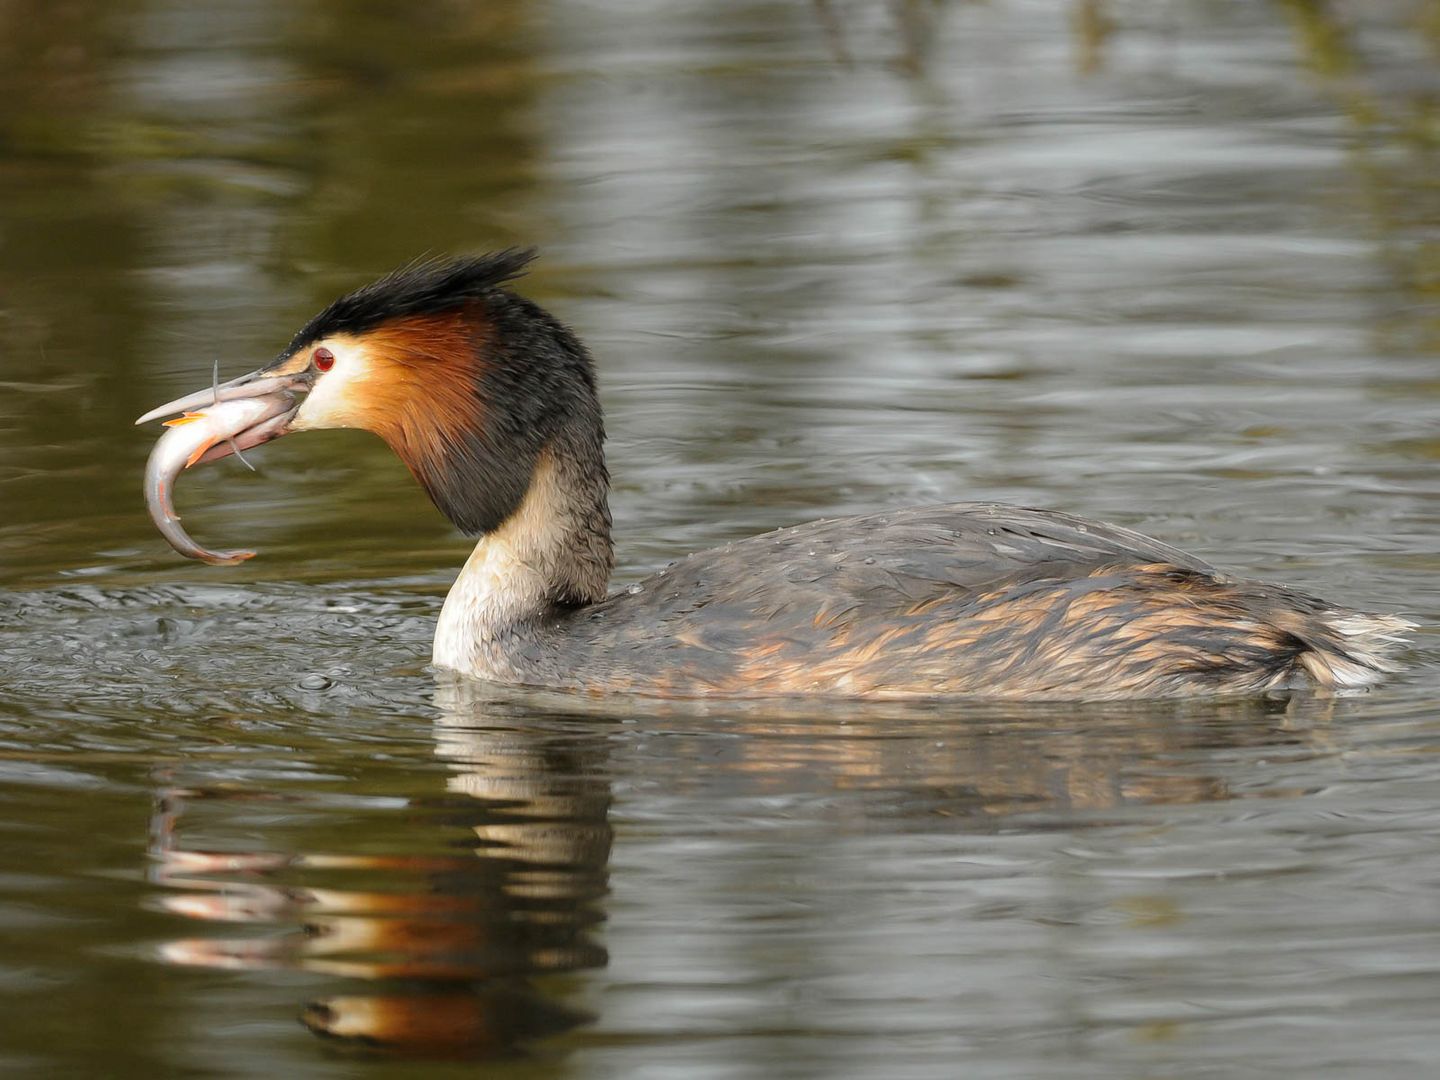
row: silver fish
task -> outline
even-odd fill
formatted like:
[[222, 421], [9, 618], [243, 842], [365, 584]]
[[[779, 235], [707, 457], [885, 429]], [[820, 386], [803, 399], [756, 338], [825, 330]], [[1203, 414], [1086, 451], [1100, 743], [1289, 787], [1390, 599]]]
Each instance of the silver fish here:
[[254, 551], [210, 551], [196, 544], [182, 528], [171, 498], [175, 479], [187, 467], [229, 455], [235, 442], [243, 450], [261, 444], [278, 433], [292, 417], [295, 397], [283, 392], [223, 401], [165, 422], [169, 429], [152, 450], [147, 463], [144, 483], [146, 502], [152, 520], [166, 540], [180, 554], [216, 565], [235, 565], [256, 555]]

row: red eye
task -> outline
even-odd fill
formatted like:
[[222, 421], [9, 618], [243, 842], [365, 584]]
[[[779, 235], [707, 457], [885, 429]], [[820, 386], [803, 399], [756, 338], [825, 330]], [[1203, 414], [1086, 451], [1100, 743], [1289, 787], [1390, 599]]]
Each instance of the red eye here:
[[316, 369], [321, 372], [328, 372], [333, 367], [335, 360], [333, 353], [328, 348], [320, 347], [315, 349], [312, 355], [312, 360]]

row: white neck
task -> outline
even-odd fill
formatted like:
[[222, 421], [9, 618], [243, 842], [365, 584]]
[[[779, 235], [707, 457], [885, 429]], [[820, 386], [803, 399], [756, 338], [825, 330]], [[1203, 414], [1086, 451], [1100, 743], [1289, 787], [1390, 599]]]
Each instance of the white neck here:
[[523, 503], [499, 528], [481, 537], [446, 598], [437, 625], [432, 656], [434, 664], [477, 677], [507, 681], [518, 677], [508, 661], [509, 647], [528, 622], [546, 613], [558, 602], [594, 601], [603, 598], [611, 560], [607, 513], [600, 528], [592, 508], [576, 500], [573, 483], [566, 483], [548, 455], [540, 458]]

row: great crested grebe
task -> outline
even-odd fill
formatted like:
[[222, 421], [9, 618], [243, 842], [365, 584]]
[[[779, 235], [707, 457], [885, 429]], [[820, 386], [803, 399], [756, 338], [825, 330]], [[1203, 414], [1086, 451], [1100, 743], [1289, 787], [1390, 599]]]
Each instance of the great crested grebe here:
[[[1388, 656], [1413, 624], [1392, 615], [1360, 613], [1267, 583], [1229, 577], [1191, 555], [1132, 531], [1055, 512], [967, 502], [810, 523], [694, 554], [628, 590], [606, 597], [613, 561], [603, 425], [590, 355], [574, 334], [540, 307], [505, 287], [525, 269], [533, 253], [510, 250], [479, 257], [435, 260], [408, 266], [333, 302], [300, 330], [276, 361], [254, 373], [166, 404], [137, 422], [193, 409], [216, 430], [180, 448], [190, 462], [216, 459], [293, 431], [361, 427], [387, 440], [444, 515], [478, 543], [444, 602], [434, 639], [433, 663], [484, 680], [551, 688], [673, 696], [827, 694], [876, 698], [945, 695], [1046, 699], [1143, 698], [1365, 686], [1397, 666]], [[259, 398], [265, 407], [229, 416], [226, 403]], [[192, 545], [183, 554], [233, 562], [249, 553], [214, 555]], [[156, 481], [162, 497], [179, 463]]]

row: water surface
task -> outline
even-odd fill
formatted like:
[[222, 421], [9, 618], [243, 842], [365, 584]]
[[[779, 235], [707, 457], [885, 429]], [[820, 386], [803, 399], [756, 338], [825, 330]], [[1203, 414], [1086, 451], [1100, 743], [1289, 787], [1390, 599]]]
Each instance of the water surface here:
[[198, 540], [261, 550], [242, 568], [206, 568], [170, 554], [143, 514], [139, 477], [154, 434], [128, 425], [154, 403], [265, 362], [331, 296], [417, 254], [539, 243], [545, 254], [524, 287], [586, 337], [602, 370], [622, 584], [696, 549], [806, 518], [965, 498], [1043, 505], [1136, 527], [1233, 569], [1435, 625], [1440, 407], [1440, 210], [1436, 174], [1437, 14], [1434, 3], [771, 3], [338, 4], [21, 3], [0, 4], [0, 959], [0, 1071], [12, 1076], [445, 1076], [584, 1077], [1417, 1077], [1432, 1068], [1440, 990], [1440, 739], [1433, 639], [1422, 629], [1404, 674], [1369, 695], [1152, 706], [861, 706], [824, 702], [698, 708], [481, 692], [426, 667], [434, 616], [466, 548], [378, 441], [352, 431], [307, 435], [185, 477], [177, 501]]

